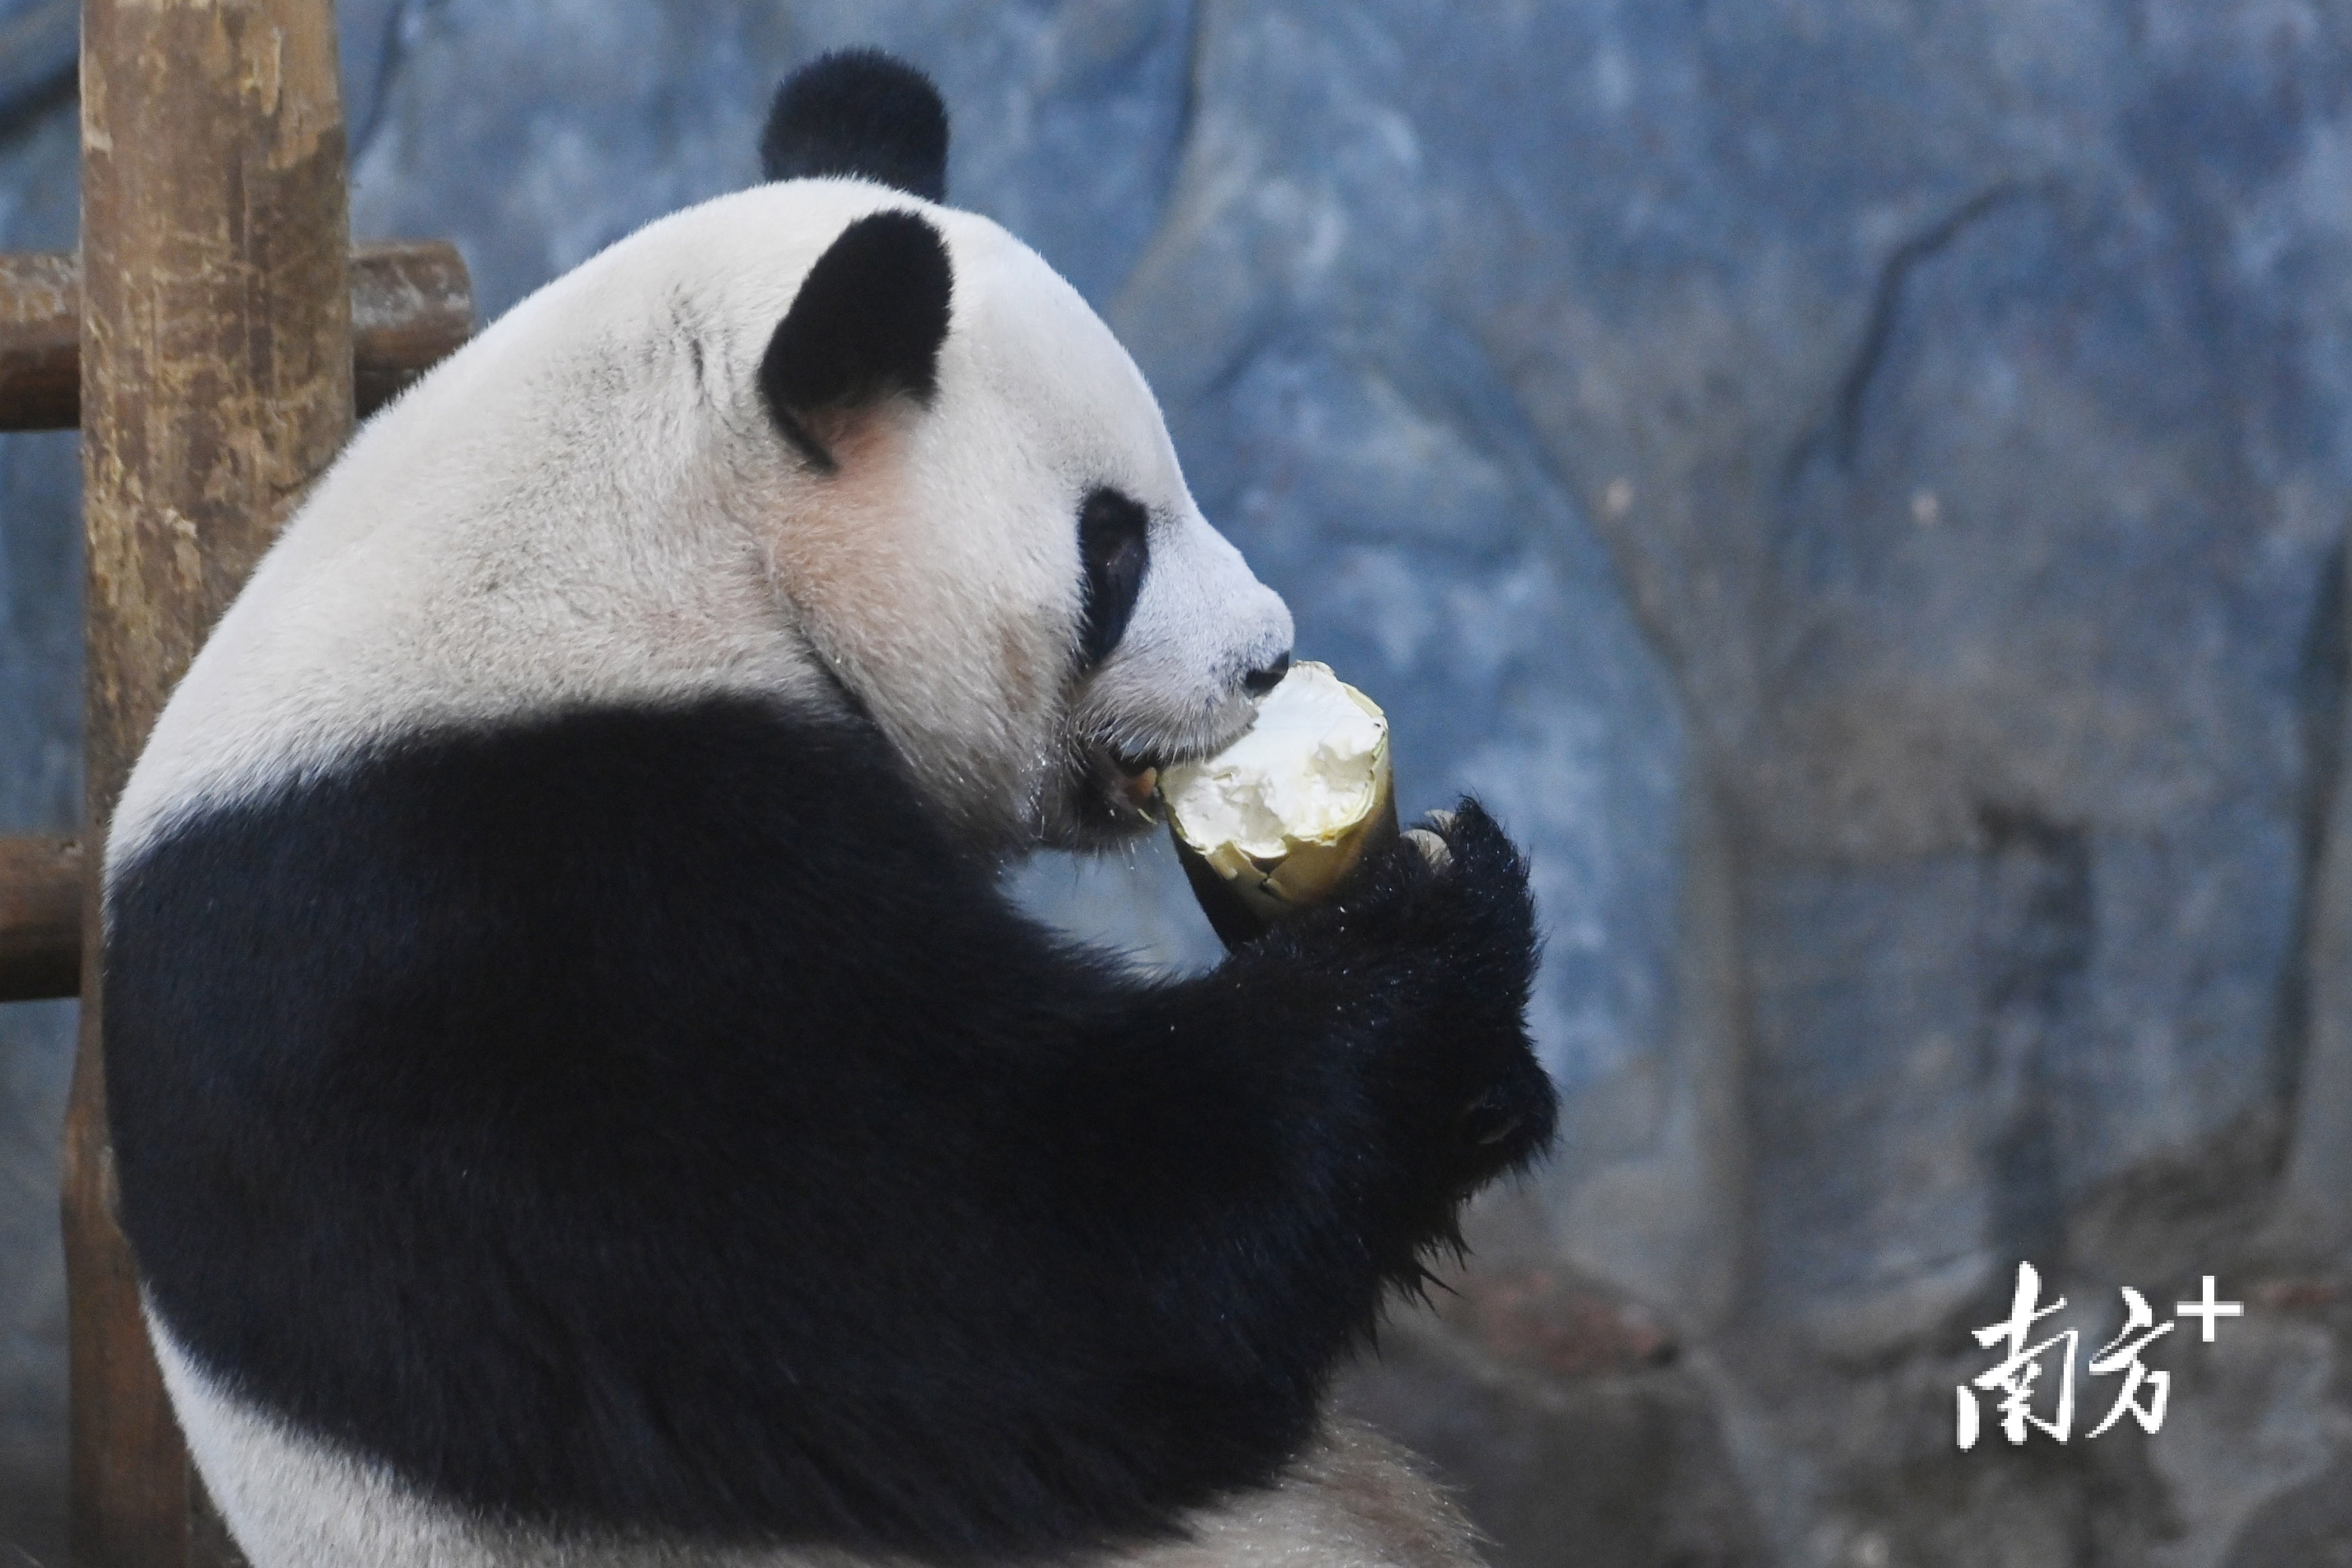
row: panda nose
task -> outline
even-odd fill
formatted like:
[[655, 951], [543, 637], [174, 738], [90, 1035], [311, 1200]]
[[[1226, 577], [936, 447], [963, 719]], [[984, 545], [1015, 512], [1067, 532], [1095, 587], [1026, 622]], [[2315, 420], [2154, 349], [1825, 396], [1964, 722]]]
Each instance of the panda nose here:
[[1251, 695], [1262, 697], [1268, 694], [1281, 682], [1290, 666], [1291, 655], [1286, 651], [1269, 665], [1251, 672], [1244, 677], [1243, 685]]

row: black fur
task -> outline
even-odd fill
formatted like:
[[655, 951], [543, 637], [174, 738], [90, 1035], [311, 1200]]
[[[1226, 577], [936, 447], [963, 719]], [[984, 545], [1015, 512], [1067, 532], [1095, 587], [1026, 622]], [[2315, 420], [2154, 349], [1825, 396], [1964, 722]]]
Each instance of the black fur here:
[[406, 737], [334, 774], [187, 818], [118, 874], [107, 946], [108, 1075], [124, 1221], [156, 1310], [196, 1357], [239, 1392], [449, 1498], [513, 1518], [910, 1552], [939, 1561], [1063, 1550], [1169, 1527], [1177, 1511], [1270, 1476], [1307, 1434], [1327, 1371], [1474, 1187], [1546, 1145], [1554, 1096], [1523, 1035], [1535, 941], [1523, 862], [1475, 805], [1449, 829], [1455, 867], [1439, 875], [1408, 845], [1383, 857], [1344, 901], [1282, 926], [1197, 980], [1148, 984], [1036, 927], [928, 824], [895, 757], [871, 730], [725, 702], [668, 713], [586, 711], [502, 729]]
[[945, 202], [949, 125], [945, 107], [936, 88], [922, 72], [877, 49], [853, 49], [826, 54], [795, 73], [781, 85], [760, 143], [763, 172], [770, 181], [827, 175], [853, 176], [885, 183], [934, 203]]
[[1081, 667], [1097, 666], [1117, 646], [1135, 609], [1149, 567], [1149, 514], [1140, 503], [1116, 490], [1103, 487], [1089, 494], [1082, 504], [1078, 522], [1084, 598], [1078, 654]]
[[824, 414], [851, 413], [899, 394], [928, 405], [937, 392], [937, 356], [950, 327], [952, 268], [944, 240], [929, 222], [911, 212], [884, 211], [853, 221], [814, 263], [765, 350], [759, 375], [763, 399], [777, 425], [811, 462], [829, 471], [834, 458], [816, 433]]

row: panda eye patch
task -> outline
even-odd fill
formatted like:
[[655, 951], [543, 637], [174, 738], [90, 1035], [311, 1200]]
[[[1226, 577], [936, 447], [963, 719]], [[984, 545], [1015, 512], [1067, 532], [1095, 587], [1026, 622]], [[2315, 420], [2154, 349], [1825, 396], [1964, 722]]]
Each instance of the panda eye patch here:
[[1084, 578], [1083, 616], [1078, 654], [1085, 668], [1100, 664], [1118, 644], [1135, 609], [1149, 564], [1148, 513], [1140, 502], [1107, 486], [1091, 491], [1082, 504], [1077, 523]]

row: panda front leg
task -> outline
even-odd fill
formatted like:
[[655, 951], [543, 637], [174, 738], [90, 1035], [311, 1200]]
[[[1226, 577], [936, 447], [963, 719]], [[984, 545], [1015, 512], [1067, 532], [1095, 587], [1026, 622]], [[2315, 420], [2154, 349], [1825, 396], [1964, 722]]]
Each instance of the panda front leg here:
[[1387, 1287], [1417, 1282], [1424, 1249], [1452, 1239], [1460, 1206], [1476, 1188], [1542, 1154], [1557, 1121], [1557, 1093], [1531, 1051], [1523, 1017], [1538, 947], [1525, 862], [1486, 811], [1467, 801], [1390, 846], [1329, 904], [1275, 929], [1202, 977], [1076, 1002], [1080, 1025], [1027, 1067], [1039, 1075], [1013, 1113], [1043, 1163], [1035, 1176], [1053, 1235], [1084, 1241], [1034, 1260], [1059, 1295], [1102, 1291], [1092, 1339], [1060, 1339], [1036, 1351], [1087, 1368], [1090, 1412], [1122, 1423], [1087, 1430], [1097, 1463], [1061, 1466], [1108, 1479], [1125, 1465], [1135, 1501], [1192, 1500], [1169, 1537], [1112, 1548], [1096, 1560], [1122, 1568], [1476, 1568], [1468, 1522], [1400, 1448], [1330, 1410], [1320, 1396], [1332, 1364], [1372, 1321]]
[[[1153, 1322], [1172, 1386], [1229, 1386], [1229, 1411], [1244, 1390], [1314, 1391], [1350, 1336], [1370, 1325], [1385, 1286], [1418, 1281], [1423, 1249], [1453, 1237], [1459, 1205], [1482, 1184], [1536, 1157], [1549, 1145], [1556, 1116], [1556, 1092], [1528, 1048], [1523, 1016], [1537, 949], [1525, 865], [1488, 815], [1468, 802], [1391, 848], [1335, 902], [1244, 946], [1212, 975], [1147, 998], [1113, 1040], [1097, 1040], [1067, 1069], [1094, 1121], [1071, 1138], [1056, 1186], [1092, 1215], [1073, 1223], [1125, 1239], [1146, 1287], [1139, 1317]], [[1360, 1427], [1328, 1420], [1280, 1474], [1183, 1521], [1189, 1540], [1118, 1556], [1140, 1568], [1234, 1568], [1282, 1562], [1433, 1568], [1477, 1561], [1461, 1517], [1402, 1454]], [[1312, 1399], [1268, 1398], [1256, 1412], [1259, 1437], [1292, 1431]], [[1213, 1448], [1214, 1423], [1203, 1423], [1195, 1439]]]
[[[1548, 1147], [1557, 1111], [1554, 1091], [1529, 1047], [1523, 1019], [1538, 949], [1525, 865], [1494, 821], [1472, 801], [1391, 846], [1328, 905], [1290, 921], [1241, 948], [1210, 976], [1144, 998], [1114, 1043], [1097, 1045], [1066, 1068], [1098, 1110], [1107, 1135], [1078, 1138], [1070, 1186], [1117, 1207], [1136, 1201], [1164, 1171], [1185, 1172], [1177, 1204], [1223, 1205], [1195, 1242], [1207, 1255], [1181, 1265], [1188, 1280], [1215, 1280], [1219, 1256], [1282, 1257], [1330, 1249], [1321, 1284], [1362, 1322], [1376, 1307], [1379, 1283], [1416, 1281], [1421, 1250], [1451, 1237], [1460, 1203], [1480, 1186]], [[1255, 1276], [1234, 1281], [1236, 1289], [1281, 1294], [1291, 1283]], [[1245, 1196], [1226, 1184], [1235, 1173], [1257, 1179], [1265, 1190]]]

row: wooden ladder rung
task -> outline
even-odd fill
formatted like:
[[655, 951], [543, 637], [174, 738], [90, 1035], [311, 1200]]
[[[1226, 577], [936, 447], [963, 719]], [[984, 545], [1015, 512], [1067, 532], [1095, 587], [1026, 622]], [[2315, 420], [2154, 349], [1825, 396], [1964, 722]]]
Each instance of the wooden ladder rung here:
[[79, 990], [85, 871], [83, 854], [77, 840], [59, 837], [0, 838], [0, 1002], [74, 996]]
[[[362, 417], [380, 407], [468, 339], [474, 327], [469, 276], [457, 249], [444, 241], [362, 245], [352, 253], [352, 283], [355, 403]], [[0, 254], [0, 431], [71, 429], [79, 424], [79, 272], [74, 253]]]

